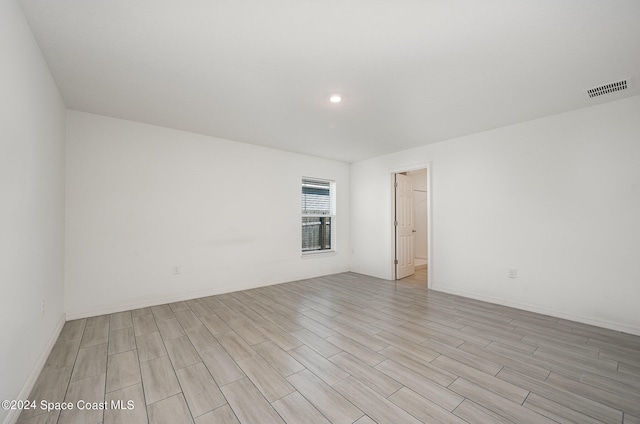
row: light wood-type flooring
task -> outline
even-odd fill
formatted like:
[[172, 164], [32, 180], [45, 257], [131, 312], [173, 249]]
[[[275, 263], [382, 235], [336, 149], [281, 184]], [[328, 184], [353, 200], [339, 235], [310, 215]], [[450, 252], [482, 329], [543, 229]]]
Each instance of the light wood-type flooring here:
[[[30, 396], [37, 401], [72, 402], [74, 410], [45, 412], [39, 409], [23, 411], [18, 422], [46, 424], [63, 423], [198, 423], [304, 423], [555, 423], [640, 423], [640, 337], [533, 313], [427, 290], [423, 285], [400, 281], [386, 281], [352, 273], [346, 273], [67, 322]], [[78, 402], [107, 402], [107, 409], [78, 410]], [[132, 410], [112, 408], [111, 401], [132, 402]]]
[[421, 266], [416, 268], [414, 274], [404, 278], [400, 281], [407, 283], [412, 283], [415, 285], [420, 285], [423, 287], [427, 287], [427, 265]]

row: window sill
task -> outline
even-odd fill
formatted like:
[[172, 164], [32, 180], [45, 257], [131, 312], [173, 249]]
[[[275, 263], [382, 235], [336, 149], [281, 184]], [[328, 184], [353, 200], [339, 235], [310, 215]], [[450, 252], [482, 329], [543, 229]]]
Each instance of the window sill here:
[[321, 251], [316, 251], [302, 252], [302, 255], [301, 255], [303, 259], [308, 259], [324, 257], [330, 256], [334, 256], [338, 253], [334, 250], [325, 250]]

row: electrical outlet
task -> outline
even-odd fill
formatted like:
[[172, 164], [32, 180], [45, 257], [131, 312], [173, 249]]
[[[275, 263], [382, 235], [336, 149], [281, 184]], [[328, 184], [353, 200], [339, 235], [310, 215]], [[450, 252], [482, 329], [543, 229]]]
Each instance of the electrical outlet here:
[[508, 268], [507, 271], [507, 277], [513, 279], [517, 278], [517, 268]]
[[41, 303], [41, 314], [44, 315], [45, 313], [45, 300], [43, 299]]
[[181, 265], [174, 265], [173, 268], [173, 274], [176, 275], [180, 274], [181, 271], [180, 266]]

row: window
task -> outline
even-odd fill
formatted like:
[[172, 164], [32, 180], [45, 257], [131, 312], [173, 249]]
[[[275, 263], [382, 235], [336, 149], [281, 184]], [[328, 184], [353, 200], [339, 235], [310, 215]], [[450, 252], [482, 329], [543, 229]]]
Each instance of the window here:
[[335, 181], [306, 178], [302, 178], [302, 185], [302, 253], [310, 253], [326, 251], [331, 251], [335, 249]]

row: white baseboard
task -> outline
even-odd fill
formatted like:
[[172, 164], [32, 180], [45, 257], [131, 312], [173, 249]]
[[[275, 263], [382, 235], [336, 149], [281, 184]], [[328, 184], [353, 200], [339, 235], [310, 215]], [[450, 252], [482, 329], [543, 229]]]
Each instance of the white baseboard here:
[[623, 323], [616, 322], [562, 312], [541, 306], [518, 302], [510, 301], [506, 299], [480, 295], [476, 293], [453, 289], [435, 284], [429, 287], [433, 290], [455, 295], [496, 304], [515, 308], [577, 322], [621, 332], [640, 336], [640, 327]]
[[350, 270], [344, 270], [329, 274], [307, 275], [290, 280], [267, 282], [256, 282], [219, 288], [208, 290], [152, 298], [139, 302], [125, 303], [108, 307], [83, 310], [79, 311], [67, 311], [67, 320], [73, 320], [114, 313], [177, 302], [182, 301], [246, 290], [273, 285], [319, 277], [347, 272]]
[[[28, 399], [39, 376], [46, 363], [46, 361], [50, 354], [59, 336], [66, 321], [66, 315], [62, 314], [54, 330], [45, 347], [41, 353], [28, 378], [16, 399]], [[5, 419], [3, 424], [13, 424], [18, 420], [21, 410], [15, 409], [9, 412]]]
[[384, 275], [373, 272], [372, 272], [365, 270], [356, 268], [352, 268], [349, 272], [354, 272], [352, 273], [360, 274], [389, 281], [393, 281], [393, 278], [388, 275]]

